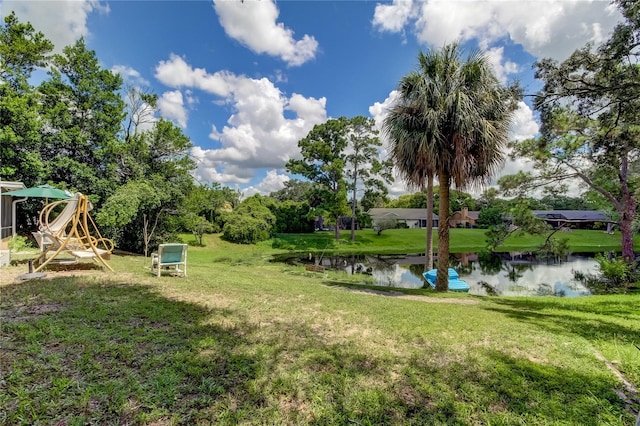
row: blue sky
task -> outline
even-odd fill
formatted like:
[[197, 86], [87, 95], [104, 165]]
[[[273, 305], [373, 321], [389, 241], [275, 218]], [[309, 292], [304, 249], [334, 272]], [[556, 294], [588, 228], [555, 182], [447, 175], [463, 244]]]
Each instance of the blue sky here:
[[[607, 1], [571, 0], [472, 0], [320, 1], [292, 0], [275, 2], [271, 0], [127, 1], [70, 0], [66, 1], [1, 1], [0, 6], [2, 17], [14, 10], [21, 21], [29, 21], [55, 43], [59, 50], [83, 35], [89, 48], [95, 50], [102, 66], [120, 73], [128, 84], [157, 93], [160, 98], [156, 114], [177, 123], [195, 146], [191, 154], [198, 162], [196, 177], [202, 182], [215, 182], [243, 190], [247, 195], [278, 190], [289, 177], [283, 167], [288, 159], [299, 157], [297, 142], [314, 126], [332, 117], [366, 115], [382, 121], [399, 79], [415, 67], [418, 52], [460, 39], [465, 48], [486, 50], [499, 77], [506, 83], [518, 79], [530, 94], [540, 87], [533, 77], [532, 64], [537, 58], [550, 57], [561, 60], [588, 41], [604, 41], [620, 16]], [[520, 106], [512, 130], [513, 139], [535, 136], [538, 126], [527, 99]], [[525, 162], [506, 162], [502, 175], [529, 168]], [[390, 190], [397, 195], [405, 190], [399, 181]]]

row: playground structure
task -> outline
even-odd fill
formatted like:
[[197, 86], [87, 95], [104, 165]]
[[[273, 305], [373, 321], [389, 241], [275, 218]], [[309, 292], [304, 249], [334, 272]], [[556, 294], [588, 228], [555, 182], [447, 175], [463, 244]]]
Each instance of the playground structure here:
[[[114, 271], [107, 262], [114, 248], [113, 242], [109, 239], [103, 238], [89, 213], [92, 207], [88, 197], [80, 193], [76, 193], [74, 197], [49, 203], [41, 210], [39, 218], [39, 231], [33, 233], [42, 253], [32, 262], [37, 266], [33, 272], [38, 272], [60, 255], [64, 253], [72, 256], [76, 259], [91, 259], [110, 270]], [[61, 212], [54, 217], [55, 208], [65, 205]]]

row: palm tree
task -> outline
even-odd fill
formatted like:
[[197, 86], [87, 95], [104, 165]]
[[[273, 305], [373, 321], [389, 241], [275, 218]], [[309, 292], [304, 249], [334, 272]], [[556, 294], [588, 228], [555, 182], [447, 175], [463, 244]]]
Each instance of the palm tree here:
[[398, 98], [396, 102], [387, 115], [383, 123], [383, 131], [391, 142], [390, 156], [396, 168], [409, 188], [426, 190], [427, 200], [425, 265], [425, 271], [433, 269], [433, 251], [432, 247], [433, 221], [433, 183], [435, 172], [435, 158], [431, 150], [432, 146], [429, 142], [426, 131], [424, 132], [425, 124], [422, 120], [423, 115], [417, 102], [402, 98]]
[[402, 78], [398, 86], [399, 99], [385, 123], [384, 127], [391, 140], [391, 151], [396, 165], [407, 181], [417, 183], [419, 178], [426, 179], [431, 171], [436, 173], [439, 183], [438, 272], [435, 290], [444, 291], [448, 290], [449, 230], [449, 192], [452, 182], [458, 188], [487, 183], [503, 163], [508, 133], [519, 92], [516, 87], [505, 88], [498, 81], [484, 53], [478, 52], [471, 53], [465, 61], [461, 61], [461, 50], [457, 42], [436, 50], [432, 50], [418, 55], [418, 68]]

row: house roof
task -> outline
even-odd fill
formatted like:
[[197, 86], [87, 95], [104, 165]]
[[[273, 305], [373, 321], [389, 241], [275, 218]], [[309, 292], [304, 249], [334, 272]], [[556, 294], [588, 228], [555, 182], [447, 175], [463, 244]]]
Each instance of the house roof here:
[[401, 220], [426, 220], [426, 209], [422, 208], [373, 208], [368, 211], [370, 216], [374, 219], [381, 219], [385, 218]]
[[583, 221], [599, 221], [606, 222], [611, 220], [604, 212], [591, 210], [534, 210], [532, 212], [535, 217], [551, 220]]
[[[585, 222], [609, 222], [611, 220], [606, 213], [600, 211], [590, 210], [533, 210], [533, 215], [541, 219], [554, 220], [560, 220], [578, 222], [584, 221]], [[368, 213], [374, 219], [390, 218], [400, 220], [426, 220], [426, 209], [422, 208], [371, 208]], [[478, 221], [479, 211], [467, 211], [468, 218]]]

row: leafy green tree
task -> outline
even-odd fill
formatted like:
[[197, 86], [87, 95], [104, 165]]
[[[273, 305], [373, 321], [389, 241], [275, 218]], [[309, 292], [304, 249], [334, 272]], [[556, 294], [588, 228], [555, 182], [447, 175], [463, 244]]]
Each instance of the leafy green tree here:
[[472, 195], [468, 193], [459, 190], [451, 189], [450, 192], [450, 214], [460, 211], [464, 208], [466, 208], [469, 210], [476, 210], [476, 202]]
[[43, 82], [39, 89], [43, 95], [42, 99], [45, 124], [43, 131], [40, 154], [48, 166], [48, 177], [53, 181], [62, 182], [85, 193], [97, 195], [103, 201], [115, 190], [119, 181], [116, 158], [114, 152], [117, 145], [117, 138], [124, 115], [124, 103], [120, 96], [121, 78], [110, 71], [101, 67], [94, 51], [88, 50], [82, 38], [74, 44], [66, 47], [61, 55], [54, 55], [49, 73], [50, 79]]
[[233, 212], [228, 213], [223, 230], [223, 238], [228, 241], [243, 244], [253, 244], [257, 242], [266, 240], [272, 237], [274, 233], [274, 226], [276, 222], [276, 217], [269, 208], [273, 203], [270, 199], [258, 195], [254, 195], [241, 202]]
[[487, 181], [502, 163], [513, 113], [519, 93], [517, 87], [504, 88], [497, 79], [485, 54], [475, 52], [463, 62], [458, 44], [450, 44], [441, 49], [418, 54], [418, 68], [401, 79], [398, 89], [400, 98], [405, 104], [416, 109], [414, 116], [419, 117], [419, 123], [411, 128], [421, 126], [424, 134], [420, 139], [407, 139], [416, 143], [415, 149], [406, 149], [397, 155], [409, 157], [403, 164], [432, 164], [438, 177], [439, 187], [438, 269], [436, 290], [445, 292], [448, 288], [449, 230], [450, 186], [454, 184], [459, 188]]
[[120, 157], [131, 160], [124, 163], [129, 169], [126, 175], [134, 177], [118, 187], [106, 201], [97, 217], [98, 224], [109, 227], [109, 233], [104, 232], [118, 241], [120, 247], [127, 250], [148, 254], [158, 243], [171, 237], [183, 222], [179, 221], [179, 213], [183, 212], [184, 198], [194, 190], [193, 180], [190, 173], [196, 166], [187, 154], [193, 143], [184, 135], [180, 129], [168, 121], [159, 120], [151, 130], [141, 132], [131, 137], [129, 143], [117, 145], [117, 152]]
[[417, 192], [412, 194], [405, 194], [400, 196], [396, 199], [389, 202], [386, 206], [388, 208], [426, 208], [427, 204], [427, 194], [424, 192]]
[[41, 117], [42, 107], [38, 92], [30, 85], [29, 80], [34, 70], [46, 66], [49, 54], [53, 48], [53, 44], [45, 38], [41, 32], [36, 32], [32, 25], [20, 23], [13, 12], [4, 18], [4, 25], [0, 26], [0, 142], [0, 179], [21, 181], [29, 186], [41, 183], [46, 180], [44, 163], [40, 155], [40, 134], [43, 124]]
[[391, 202], [391, 201], [388, 195], [374, 190], [365, 190], [363, 195], [360, 201], [360, 204], [364, 212], [368, 211], [372, 208], [383, 208]]
[[296, 179], [290, 179], [284, 183], [284, 188], [271, 193], [270, 196], [280, 202], [289, 201], [293, 201], [297, 202], [308, 201], [313, 193], [314, 189], [314, 182], [304, 181]]
[[314, 214], [314, 209], [310, 207], [309, 203], [305, 201], [299, 202], [288, 200], [281, 203], [273, 204], [270, 208], [276, 219], [274, 229], [276, 233], [309, 233], [314, 231], [315, 221]]
[[497, 226], [501, 224], [504, 220], [503, 215], [503, 210], [498, 207], [488, 207], [480, 210], [478, 215], [477, 226], [480, 228], [488, 228], [491, 226]]
[[318, 209], [326, 212], [331, 216], [329, 222], [335, 223], [335, 236], [338, 240], [340, 235], [339, 226], [340, 217], [348, 213], [347, 198], [347, 186], [345, 180], [345, 165], [344, 153], [348, 143], [347, 139], [348, 121], [344, 116], [315, 126], [306, 137], [299, 141], [298, 146], [300, 147], [303, 160], [292, 159], [287, 163], [286, 168], [288, 172], [300, 175], [317, 184], [315, 188], [316, 197], [321, 200]]
[[[114, 194], [108, 198], [97, 215], [96, 220], [100, 225], [105, 227], [109, 235], [114, 238], [117, 245], [126, 248], [134, 248], [141, 242], [144, 255], [148, 257], [150, 244], [155, 235], [161, 216], [166, 209], [163, 205], [169, 201], [169, 195], [156, 187], [151, 182], [143, 180], [129, 182], [118, 188]], [[132, 223], [138, 228], [138, 234], [142, 236], [142, 240], [128, 241], [122, 237], [127, 236], [127, 229]]]
[[204, 234], [213, 232], [214, 228], [213, 224], [204, 217], [196, 214], [192, 212], [190, 212], [183, 216], [183, 221], [184, 227], [192, 233], [196, 239], [196, 243], [200, 246], [204, 246], [203, 241]]
[[47, 40], [42, 32], [36, 32], [30, 23], [20, 23], [13, 11], [4, 18], [4, 25], [0, 26], [0, 80], [14, 91], [20, 92], [31, 91], [31, 86], [28, 81], [35, 69], [47, 66], [48, 55], [53, 49], [53, 44]]
[[596, 48], [591, 44], [577, 50], [566, 60], [560, 63], [549, 58], [536, 63], [536, 76], [545, 83], [535, 100], [535, 107], [539, 111], [542, 123], [541, 136], [537, 139], [524, 141], [516, 145], [516, 153], [525, 156], [534, 161], [539, 174], [532, 185], [562, 181], [568, 179], [579, 179], [592, 190], [596, 191], [610, 203], [618, 214], [618, 223], [622, 236], [622, 253], [625, 260], [630, 263], [634, 258], [632, 223], [637, 211], [637, 200], [634, 194], [638, 184], [632, 173], [640, 153], [640, 130], [637, 124], [640, 120], [640, 76], [638, 42], [640, 38], [640, 22], [637, 2], [619, 0], [615, 2], [625, 18], [614, 30], [610, 38]]
[[377, 136], [378, 132], [375, 128], [375, 121], [371, 118], [367, 118], [363, 116], [358, 116], [348, 120], [347, 135], [348, 143], [346, 149], [345, 161], [346, 171], [346, 178], [352, 194], [351, 203], [351, 241], [355, 241], [355, 230], [357, 203], [357, 192], [360, 184], [364, 190], [385, 195], [388, 191], [385, 185], [392, 182], [392, 165], [390, 161], [380, 161], [379, 148], [382, 144]]
[[506, 200], [499, 198], [500, 192], [497, 188], [491, 187], [485, 190], [476, 201], [476, 209], [483, 210], [483, 209], [496, 207], [497, 208], [502, 208], [506, 202]]
[[540, 201], [547, 209], [556, 210], [590, 210], [592, 207], [590, 203], [585, 199], [581, 197], [571, 197], [560, 194], [547, 194], [540, 199]]

